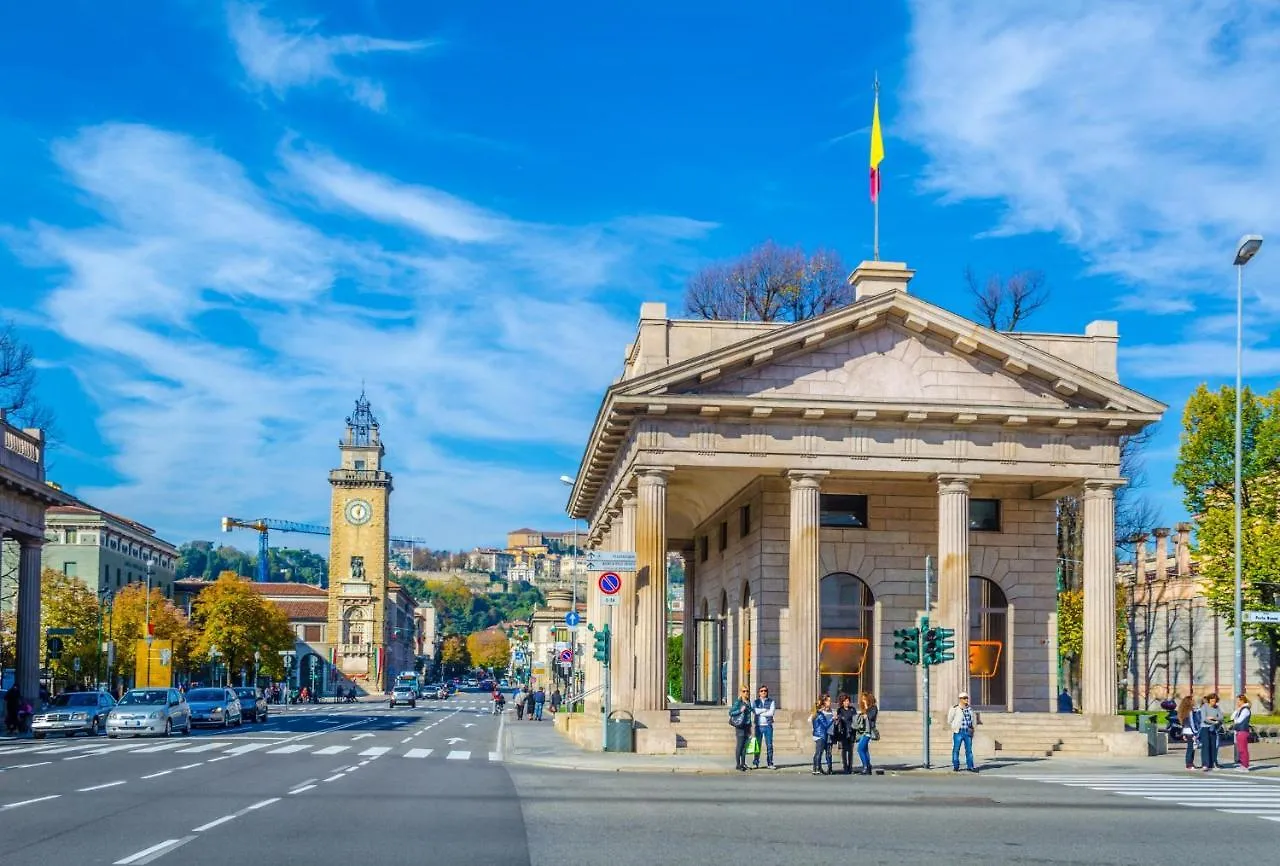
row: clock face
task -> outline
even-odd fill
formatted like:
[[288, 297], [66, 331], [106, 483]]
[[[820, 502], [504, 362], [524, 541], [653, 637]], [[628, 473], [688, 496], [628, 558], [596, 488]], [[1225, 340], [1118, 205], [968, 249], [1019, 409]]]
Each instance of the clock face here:
[[366, 500], [356, 499], [348, 502], [345, 508], [345, 516], [348, 523], [354, 525], [364, 525], [369, 521], [372, 515], [372, 507]]

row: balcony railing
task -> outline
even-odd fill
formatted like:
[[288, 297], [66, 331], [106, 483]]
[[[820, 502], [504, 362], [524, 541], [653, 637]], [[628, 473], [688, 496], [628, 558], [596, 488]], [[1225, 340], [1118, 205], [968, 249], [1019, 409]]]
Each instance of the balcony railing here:
[[4, 448], [0, 450], [0, 466], [8, 470], [37, 483], [44, 483], [44, 469], [42, 459], [43, 442], [39, 431], [24, 431], [12, 426], [0, 418], [0, 427], [3, 431]]
[[367, 483], [372, 482], [391, 482], [391, 476], [388, 472], [381, 470], [339, 469], [332, 469], [329, 474], [330, 481]]

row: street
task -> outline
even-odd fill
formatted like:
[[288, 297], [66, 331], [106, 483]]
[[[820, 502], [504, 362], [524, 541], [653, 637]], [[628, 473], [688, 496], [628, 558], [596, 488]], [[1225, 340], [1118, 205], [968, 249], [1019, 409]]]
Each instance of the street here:
[[515, 716], [492, 717], [485, 694], [464, 691], [450, 699], [390, 710], [383, 704], [298, 706], [261, 724], [158, 740], [56, 739], [0, 745], [0, 825], [6, 861], [31, 863], [69, 860], [89, 864], [215, 864], [267, 858], [280, 863], [350, 864], [376, 856], [403, 862], [498, 864], [705, 862], [729, 857], [776, 862], [870, 851], [878, 862], [915, 863], [955, 855], [988, 863], [1130, 864], [1218, 857], [1229, 840], [1235, 859], [1268, 857], [1280, 828], [1280, 781], [1225, 772], [1212, 776], [1163, 772], [1062, 769], [1049, 762], [1022, 763], [977, 775], [921, 772], [865, 778], [813, 777], [802, 766], [743, 774], [598, 773], [529, 768], [503, 762], [500, 752]]

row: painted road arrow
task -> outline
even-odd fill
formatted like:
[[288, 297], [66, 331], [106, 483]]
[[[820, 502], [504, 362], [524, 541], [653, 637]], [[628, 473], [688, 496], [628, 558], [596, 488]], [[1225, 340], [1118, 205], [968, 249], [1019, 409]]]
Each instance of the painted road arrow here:
[[358, 740], [363, 738], [367, 738], [377, 736], [372, 733], [362, 733], [353, 736], [351, 740]]
[[446, 741], [450, 746], [455, 745], [459, 742], [464, 742], [466, 738], [451, 737], [453, 738], [447, 738]]

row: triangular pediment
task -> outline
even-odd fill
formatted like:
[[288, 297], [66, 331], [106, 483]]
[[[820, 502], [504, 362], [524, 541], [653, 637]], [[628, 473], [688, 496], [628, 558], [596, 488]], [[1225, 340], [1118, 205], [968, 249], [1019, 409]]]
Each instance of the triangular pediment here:
[[1058, 394], [1049, 383], [1024, 374], [1019, 376], [1006, 371], [998, 361], [980, 355], [960, 353], [943, 340], [887, 322], [815, 348], [749, 367], [707, 381], [670, 389], [669, 393], [745, 397], [845, 399], [861, 401], [918, 402], [929, 404], [982, 404], [1060, 409], [1065, 408], [1100, 409], [1103, 403], [1087, 396]]
[[618, 397], [696, 396], [795, 400], [909, 403], [1017, 407], [1050, 410], [1089, 410], [1159, 414], [1168, 407], [1112, 380], [1010, 335], [993, 331], [904, 292], [889, 292], [796, 324], [783, 327], [620, 383], [612, 389]]

